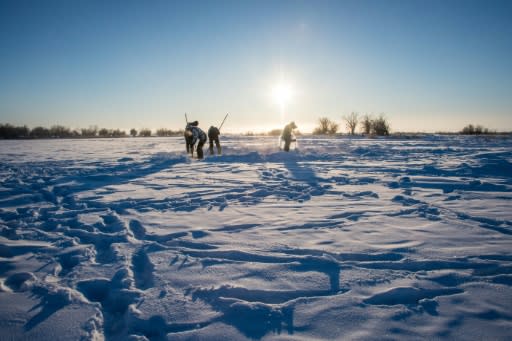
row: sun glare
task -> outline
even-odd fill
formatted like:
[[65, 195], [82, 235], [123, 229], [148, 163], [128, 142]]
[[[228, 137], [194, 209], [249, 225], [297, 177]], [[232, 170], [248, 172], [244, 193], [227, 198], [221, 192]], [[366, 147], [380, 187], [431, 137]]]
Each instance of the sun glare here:
[[272, 90], [273, 97], [276, 102], [277, 103], [282, 107], [284, 107], [290, 100], [293, 94], [293, 93], [292, 89], [289, 84], [284, 83], [280, 83], [276, 85], [275, 85], [273, 89]]

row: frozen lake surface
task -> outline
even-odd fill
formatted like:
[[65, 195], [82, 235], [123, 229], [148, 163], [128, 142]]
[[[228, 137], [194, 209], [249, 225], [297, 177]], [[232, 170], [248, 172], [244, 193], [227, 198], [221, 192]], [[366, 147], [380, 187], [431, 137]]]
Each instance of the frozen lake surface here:
[[207, 156], [202, 162], [186, 157], [182, 138], [132, 138], [120, 139], [0, 141], [0, 340], [88, 340], [274, 340], [372, 340], [415, 339], [510, 340], [512, 333], [512, 138], [500, 137], [429, 136], [397, 139], [300, 138], [298, 150], [288, 153], [277, 151], [276, 138], [223, 136], [223, 156]]

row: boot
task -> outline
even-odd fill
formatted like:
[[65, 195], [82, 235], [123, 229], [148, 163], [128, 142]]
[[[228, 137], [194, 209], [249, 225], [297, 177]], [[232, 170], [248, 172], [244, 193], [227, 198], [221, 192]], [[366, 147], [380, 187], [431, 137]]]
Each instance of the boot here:
[[217, 149], [218, 155], [221, 155], [221, 151], [222, 149], [220, 145], [216, 147], [218, 148]]

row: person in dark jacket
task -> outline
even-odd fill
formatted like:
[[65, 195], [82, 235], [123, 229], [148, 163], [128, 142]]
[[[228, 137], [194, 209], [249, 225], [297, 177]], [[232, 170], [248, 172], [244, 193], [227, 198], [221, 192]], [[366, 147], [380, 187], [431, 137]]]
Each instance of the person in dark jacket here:
[[194, 122], [187, 123], [186, 128], [185, 126], [184, 136], [186, 145], [186, 149], [187, 153], [193, 154], [193, 145], [192, 141], [193, 137], [192, 131], [192, 127], [198, 125], [198, 121], [194, 121]]
[[217, 150], [217, 154], [220, 155], [221, 153], [221, 147], [219, 139], [220, 131], [217, 127], [211, 126], [210, 127], [208, 131], [209, 147], [210, 156], [214, 154], [213, 144], [215, 143]]
[[199, 128], [196, 123], [196, 125], [191, 126], [192, 136], [192, 142], [191, 140], [192, 150], [193, 150], [193, 146], [197, 143], [196, 150], [198, 159], [202, 159], [203, 157], [203, 147], [207, 139], [207, 137], [203, 130]]
[[296, 129], [297, 127], [293, 121], [284, 127], [281, 138], [285, 142], [284, 147], [284, 151], [289, 151], [291, 142], [295, 141], [293, 135], [292, 136], [293, 129]]

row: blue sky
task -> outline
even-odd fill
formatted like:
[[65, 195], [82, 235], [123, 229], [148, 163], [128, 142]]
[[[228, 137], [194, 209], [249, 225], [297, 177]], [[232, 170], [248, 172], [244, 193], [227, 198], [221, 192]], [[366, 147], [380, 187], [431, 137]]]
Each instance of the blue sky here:
[[[326, 116], [341, 123], [341, 117], [353, 111], [363, 114], [386, 114], [393, 131], [457, 131], [469, 123], [481, 124], [491, 129], [512, 130], [512, 1], [376, 1], [113, 1], [0, 1], [0, 122], [30, 126], [59, 124], [79, 128], [94, 125], [113, 128], [184, 128], [184, 112], [204, 126], [218, 125], [227, 112], [231, 115], [225, 125], [226, 132], [265, 131], [295, 120], [301, 131], [311, 131], [319, 117]], [[274, 89], [281, 84], [287, 88], [287, 100], [277, 98]]]

